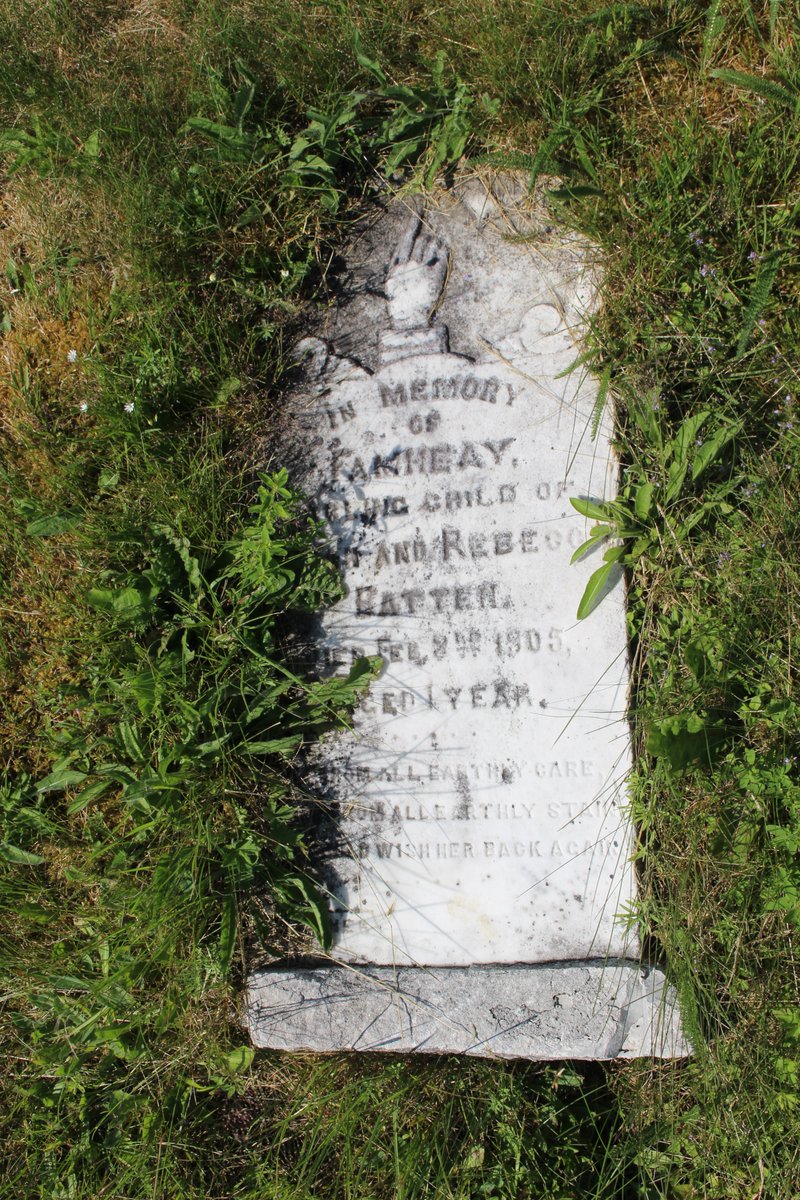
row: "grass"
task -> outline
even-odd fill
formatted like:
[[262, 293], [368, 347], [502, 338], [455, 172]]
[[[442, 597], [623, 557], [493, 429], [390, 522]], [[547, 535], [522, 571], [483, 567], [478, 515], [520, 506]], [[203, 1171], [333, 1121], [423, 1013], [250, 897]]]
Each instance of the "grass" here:
[[[796, 15], [787, 2], [544, 5], [533, 0], [442, 5], [257, 2], [2, 3], [0, 261], [2, 474], [0, 571], [2, 1015], [3, 1195], [55, 1197], [461, 1197], [786, 1198], [798, 1195], [800, 824], [797, 729], [798, 300], [796, 271], [798, 192]], [[287, 1059], [248, 1050], [232, 1017], [247, 941], [277, 947], [323, 920], [293, 812], [290, 747], [345, 714], [366, 673], [336, 696], [314, 689], [291, 658], [287, 618], [326, 601], [336, 585], [282, 483], [271, 446], [289, 346], [310, 300], [325, 297], [325, 264], [369, 187], [446, 167], [459, 158], [562, 176], [555, 208], [603, 247], [605, 305], [590, 334], [594, 367], [610, 380], [625, 471], [618, 530], [624, 531], [637, 680], [632, 715], [639, 759], [631, 797], [640, 834], [641, 929], [669, 959], [698, 1048], [687, 1063], [512, 1065], [456, 1060]]]

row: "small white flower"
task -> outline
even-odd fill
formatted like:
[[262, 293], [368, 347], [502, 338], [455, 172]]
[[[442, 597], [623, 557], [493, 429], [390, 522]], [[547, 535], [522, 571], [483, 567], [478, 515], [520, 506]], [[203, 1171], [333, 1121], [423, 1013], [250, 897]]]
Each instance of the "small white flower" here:
[[88, 411], [88, 403], [84, 401], [80, 403], [79, 407], [81, 412], [84, 413]]
[[78, 353], [76, 349], [70, 349], [67, 354], [67, 360], [70, 364], [76, 362], [78, 357]]
[[135, 406], [133, 401], [129, 401], [124, 404], [124, 411], [127, 413], [133, 413]]

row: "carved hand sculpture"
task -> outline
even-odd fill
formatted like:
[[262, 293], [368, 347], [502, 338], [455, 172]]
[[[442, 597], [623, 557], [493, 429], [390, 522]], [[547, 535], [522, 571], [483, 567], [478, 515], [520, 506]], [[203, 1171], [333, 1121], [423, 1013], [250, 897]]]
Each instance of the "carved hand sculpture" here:
[[426, 327], [429, 323], [432, 312], [443, 291], [448, 271], [448, 252], [445, 244], [434, 236], [420, 235], [421, 217], [413, 213], [398, 243], [386, 281], [389, 317], [393, 329], [400, 331]]
[[[445, 326], [429, 327], [432, 313], [444, 290], [448, 272], [448, 249], [443, 240], [421, 232], [422, 217], [413, 211], [400, 238], [387, 274], [385, 286], [390, 329], [382, 331], [379, 340], [379, 359], [380, 367], [415, 354], [448, 353], [447, 330]], [[317, 337], [308, 337], [301, 340], [295, 348], [298, 363], [304, 363], [308, 378], [330, 385], [337, 376], [364, 374], [364, 369], [348, 359], [336, 355], [326, 343]]]

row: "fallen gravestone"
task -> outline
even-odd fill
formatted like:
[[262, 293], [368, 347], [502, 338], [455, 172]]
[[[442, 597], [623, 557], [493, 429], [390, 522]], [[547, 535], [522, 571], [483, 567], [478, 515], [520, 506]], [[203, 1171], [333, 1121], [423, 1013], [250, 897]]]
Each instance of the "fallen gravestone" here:
[[610, 498], [618, 476], [605, 415], [592, 438], [598, 383], [571, 365], [579, 353], [576, 336], [597, 291], [587, 245], [558, 231], [512, 176], [488, 186], [472, 178], [423, 211], [398, 202], [350, 248], [342, 298], [324, 333], [300, 344], [308, 372], [292, 418], [301, 455], [297, 475], [329, 531], [342, 568], [347, 597], [323, 616], [318, 651], [324, 672], [344, 673], [359, 656], [379, 655], [384, 665], [348, 730], [326, 740], [308, 775], [335, 816], [335, 835], [320, 866], [330, 898], [334, 940], [329, 960], [307, 968], [268, 967], [249, 980], [246, 1017], [256, 1045], [285, 1049], [453, 1052], [528, 1058], [670, 1056], [688, 1053], [672, 994], [659, 970], [643, 965], [635, 932], [620, 919], [636, 895], [623, 785], [632, 761], [626, 711], [628, 672], [623, 582], [581, 623], [574, 614], [598, 555], [568, 565], [587, 530], [568, 497]]

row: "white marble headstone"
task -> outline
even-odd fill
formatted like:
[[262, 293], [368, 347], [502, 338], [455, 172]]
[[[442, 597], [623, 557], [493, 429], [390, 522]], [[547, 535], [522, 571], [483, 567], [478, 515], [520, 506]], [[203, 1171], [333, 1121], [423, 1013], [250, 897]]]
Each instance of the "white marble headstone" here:
[[344, 673], [361, 656], [380, 656], [384, 667], [355, 714], [353, 728], [326, 740], [309, 774], [335, 815], [335, 838], [322, 868], [335, 929], [330, 966], [303, 971], [269, 969], [250, 980], [247, 1014], [255, 1043], [283, 1048], [432, 1050], [542, 1058], [681, 1054], [688, 1050], [661, 973], [641, 966], [639, 944], [622, 918], [636, 895], [623, 786], [632, 761], [626, 712], [628, 668], [623, 581], [580, 623], [575, 614], [587, 579], [601, 561], [594, 553], [570, 567], [570, 556], [588, 532], [568, 497], [610, 498], [618, 477], [606, 416], [596, 439], [590, 436], [598, 384], [582, 370], [567, 370], [580, 352], [578, 333], [596, 294], [588, 247], [556, 232], [507, 176], [492, 188], [473, 180], [423, 210], [397, 204], [353, 252], [352, 299], [334, 319], [330, 340], [309, 337], [298, 347], [308, 373], [292, 419], [302, 454], [298, 477], [330, 532], [346, 586], [346, 598], [323, 616], [318, 651], [324, 673]]

